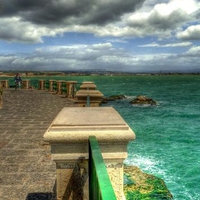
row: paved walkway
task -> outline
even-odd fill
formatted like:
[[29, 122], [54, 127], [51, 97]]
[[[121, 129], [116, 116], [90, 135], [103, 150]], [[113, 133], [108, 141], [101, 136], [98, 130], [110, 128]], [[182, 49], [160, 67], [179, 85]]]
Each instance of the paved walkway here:
[[55, 163], [51, 162], [50, 147], [43, 142], [43, 135], [50, 124], [62, 108], [68, 106], [73, 106], [73, 103], [65, 98], [43, 91], [33, 90], [24, 90], [16, 91], [13, 89], [4, 90], [3, 99], [3, 107], [0, 111], [0, 200], [51, 200], [55, 199], [54, 186], [55, 188]]

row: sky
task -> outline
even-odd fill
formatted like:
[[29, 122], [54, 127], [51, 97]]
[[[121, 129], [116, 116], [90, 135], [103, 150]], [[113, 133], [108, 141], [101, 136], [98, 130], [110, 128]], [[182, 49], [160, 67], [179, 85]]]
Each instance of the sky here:
[[158, 73], [165, 72], [200, 72], [200, 0], [36, 0], [32, 1], [24, 0], [0, 0], [0, 71], [6, 71], [10, 70], [19, 71], [76, 71], [95, 70], [144, 73], [147, 72], [154, 72]]

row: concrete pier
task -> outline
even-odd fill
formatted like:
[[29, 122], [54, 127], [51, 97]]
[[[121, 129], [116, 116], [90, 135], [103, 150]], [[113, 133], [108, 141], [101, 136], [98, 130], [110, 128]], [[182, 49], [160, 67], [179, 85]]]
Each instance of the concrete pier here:
[[15, 91], [13, 88], [4, 90], [3, 95], [3, 106], [0, 110], [0, 200], [24, 200], [37, 199], [54, 200], [55, 194], [54, 192], [56, 176], [56, 168], [55, 163], [51, 161], [50, 148], [48, 144], [43, 142], [43, 135], [53, 120], [62, 108], [67, 106], [68, 107], [73, 106], [73, 103], [65, 98], [61, 98], [57, 95], [53, 95], [43, 90], [23, 90]]
[[[56, 188], [57, 186], [57, 193], [63, 198], [66, 184], [61, 186], [62, 181], [67, 182], [63, 179], [58, 179], [58, 176], [64, 175], [68, 177], [68, 171], [76, 165], [85, 170], [87, 175], [87, 161], [88, 157], [87, 146], [87, 140], [89, 135], [88, 131], [96, 135], [102, 149], [103, 155], [108, 171], [109, 175], [112, 180], [113, 186], [119, 200], [121, 200], [123, 193], [123, 160], [127, 157], [127, 152], [126, 148], [128, 141], [134, 139], [134, 135], [130, 129], [115, 111], [110, 108], [74, 108], [71, 110], [66, 110], [68, 114], [64, 113], [65, 118], [61, 113], [61, 125], [66, 124], [62, 120], [66, 120], [66, 116], [70, 118], [75, 124], [74, 130], [72, 134], [67, 134], [63, 137], [63, 131], [66, 127], [60, 127], [59, 122], [59, 130], [61, 130], [61, 137], [56, 142], [47, 137], [43, 141], [43, 135], [58, 114], [64, 108], [75, 107], [76, 104], [68, 99], [59, 97], [59, 95], [54, 95], [44, 90], [30, 90], [24, 89], [15, 91], [14, 89], [5, 89], [3, 95], [3, 106], [0, 110], [0, 199], [7, 200], [30, 200], [35, 199], [56, 200]], [[71, 145], [72, 149], [64, 147], [64, 151], [66, 150], [64, 157], [58, 153], [61, 148], [57, 143]], [[80, 130], [75, 126], [81, 122], [85, 125]], [[88, 191], [88, 186], [87, 182], [81, 190]], [[49, 141], [53, 147], [51, 156]], [[84, 199], [88, 198], [87, 192], [84, 192]], [[75, 157], [71, 158], [72, 154], [78, 155], [78, 159]], [[57, 184], [61, 184], [56, 186], [56, 175], [57, 175]], [[85, 161], [80, 163], [80, 158]], [[80, 114], [72, 115], [77, 112]], [[95, 119], [93, 116], [95, 110]], [[83, 132], [83, 128], [87, 133]], [[95, 122], [97, 126], [94, 127]]]

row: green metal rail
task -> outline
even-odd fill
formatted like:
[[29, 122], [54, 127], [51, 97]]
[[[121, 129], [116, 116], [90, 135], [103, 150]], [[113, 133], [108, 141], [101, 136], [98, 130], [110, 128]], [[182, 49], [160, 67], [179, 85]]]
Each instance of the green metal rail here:
[[89, 139], [89, 200], [117, 200], [117, 199], [110, 181], [106, 167], [102, 156], [98, 142], [95, 136], [90, 136]]
[[45, 80], [45, 90], [49, 90], [50, 86], [49, 84], [49, 80]]

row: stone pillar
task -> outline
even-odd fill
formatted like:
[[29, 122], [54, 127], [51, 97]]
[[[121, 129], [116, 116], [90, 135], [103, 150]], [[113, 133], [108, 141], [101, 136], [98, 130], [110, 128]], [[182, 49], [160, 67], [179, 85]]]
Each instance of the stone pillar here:
[[68, 81], [66, 82], [67, 84], [67, 97], [70, 98], [74, 98], [75, 96], [76, 91], [76, 87], [77, 81]]
[[61, 95], [62, 93], [62, 82], [64, 81], [57, 81], [57, 94]]
[[23, 80], [22, 83], [24, 89], [29, 89], [30, 87], [30, 80]]
[[9, 87], [8, 80], [1, 80], [0, 83], [1, 83], [1, 87], [5, 88], [6, 89], [10, 88]]
[[75, 101], [75, 105], [76, 104], [81, 107], [89, 106], [93, 107], [97, 107], [101, 104], [103, 96], [103, 94], [98, 90], [96, 90], [96, 85], [92, 82], [83, 82], [80, 87], [80, 90], [77, 91], [76, 96], [77, 100]]
[[113, 107], [89, 107], [85, 108], [79, 107], [64, 107], [54, 120], [44, 135], [44, 141], [49, 142], [51, 146], [52, 158], [56, 163], [57, 181], [56, 179], [57, 200], [71, 200], [75, 199], [84, 200], [89, 199], [88, 176], [88, 140], [89, 136], [96, 136], [100, 146], [104, 161], [105, 161], [109, 176], [118, 200], [122, 200], [124, 198], [123, 187], [123, 162], [127, 155], [127, 146], [128, 142], [134, 139], [135, 135], [134, 133]]
[[53, 84], [54, 80], [49, 80], [49, 91], [52, 92], [53, 92]]
[[95, 86], [94, 82], [83, 82], [80, 87], [81, 90], [95, 90], [96, 88], [96, 84]]
[[44, 85], [45, 87], [45, 80], [39, 80], [39, 85], [38, 89], [40, 90], [44, 90], [45, 89]]
[[90, 106], [93, 107], [97, 107], [101, 104], [103, 96], [103, 94], [98, 90], [91, 90], [87, 89], [89, 90], [81, 89], [83, 90], [78, 90], [76, 94], [77, 101], [76, 99], [75, 104], [76, 104], [81, 107], [86, 107]]

